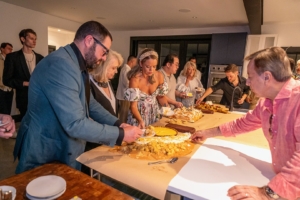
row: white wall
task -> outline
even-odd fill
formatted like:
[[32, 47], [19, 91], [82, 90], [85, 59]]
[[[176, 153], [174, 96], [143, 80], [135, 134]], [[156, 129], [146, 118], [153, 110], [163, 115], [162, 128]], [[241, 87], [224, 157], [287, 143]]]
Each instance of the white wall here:
[[281, 23], [278, 24], [271, 24], [263, 25], [262, 28], [262, 34], [277, 34], [278, 36], [277, 46], [281, 47], [286, 46], [284, 47], [295, 46], [300, 46], [300, 39], [299, 35], [300, 31], [300, 23], [287, 23], [285, 24]]
[[143, 36], [165, 36], [186, 35], [199, 35], [203, 34], [222, 33], [248, 32], [249, 32], [249, 30], [248, 26], [232, 26], [230, 27], [217, 27], [189, 29], [163, 29], [151, 30], [129, 31], [111, 31], [111, 33], [113, 37], [112, 49], [113, 49], [121, 54], [124, 58], [126, 60], [129, 55], [130, 47], [130, 37]]
[[48, 54], [48, 26], [60, 28], [67, 30], [76, 32], [76, 31], [81, 24], [71, 21], [49, 15], [17, 6], [0, 1], [0, 26], [1, 24], [0, 33], [0, 42], [7, 42], [11, 43], [14, 47], [14, 51], [18, 50], [22, 47], [18, 37], [19, 32], [23, 29], [30, 28], [34, 30], [37, 34], [37, 44], [34, 50], [39, 53], [45, 56]]
[[73, 42], [75, 36], [75, 32], [73, 33], [67, 33], [51, 31], [49, 29], [48, 34], [48, 45], [51, 45], [56, 46], [56, 50], [57, 49], [62, 46], [64, 46]]

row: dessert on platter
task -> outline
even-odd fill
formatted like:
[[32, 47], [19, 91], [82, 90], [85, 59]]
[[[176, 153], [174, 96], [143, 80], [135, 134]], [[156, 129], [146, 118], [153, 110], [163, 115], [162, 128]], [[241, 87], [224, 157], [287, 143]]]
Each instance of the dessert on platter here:
[[[189, 133], [177, 133], [177, 131], [173, 129], [165, 127], [155, 127], [151, 126], [146, 128], [155, 131], [155, 135], [159, 135], [161, 130], [162, 131], [161, 137], [150, 136], [148, 137], [142, 137], [138, 139], [133, 143], [129, 144], [125, 143], [118, 147], [116, 146], [111, 150], [114, 151], [122, 152], [133, 158], [142, 159], [152, 160], [165, 159], [176, 157], [184, 156], [192, 152], [193, 148], [194, 148], [194, 144], [190, 142], [190, 138], [191, 134]], [[163, 135], [169, 135], [167, 136], [162, 136]], [[171, 134], [169, 132], [170, 130]]]
[[[193, 123], [197, 121], [203, 117], [203, 115], [202, 111], [196, 109], [183, 107], [182, 108], [178, 108], [174, 109], [174, 115], [172, 117], [173, 119], [177, 119], [178, 120], [176, 124], [178, 124], [188, 122]], [[168, 123], [172, 123], [174, 121], [172, 121]], [[180, 120], [182, 121], [179, 121]]]
[[204, 111], [202, 112], [206, 112], [206, 110], [212, 111], [215, 112], [225, 113], [225, 114], [229, 112], [229, 109], [223, 106], [215, 105], [205, 104], [207, 103], [202, 102], [199, 104], [195, 105], [195, 108]]

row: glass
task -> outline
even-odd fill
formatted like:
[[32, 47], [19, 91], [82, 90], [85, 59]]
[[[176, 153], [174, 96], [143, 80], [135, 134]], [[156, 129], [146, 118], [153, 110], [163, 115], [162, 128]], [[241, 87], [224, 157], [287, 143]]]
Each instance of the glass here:
[[93, 36], [94, 41], [98, 44], [103, 47], [105, 51], [102, 56], [106, 56], [109, 52], [109, 49], [106, 47], [98, 40], [94, 37]]

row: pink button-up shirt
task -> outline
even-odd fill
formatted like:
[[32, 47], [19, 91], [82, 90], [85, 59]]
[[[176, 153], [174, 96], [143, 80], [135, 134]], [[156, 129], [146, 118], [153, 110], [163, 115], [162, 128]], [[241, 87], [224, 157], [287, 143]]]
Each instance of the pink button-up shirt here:
[[[300, 196], [300, 81], [296, 81], [293, 79], [289, 79], [275, 98], [273, 102], [269, 99], [261, 98], [256, 107], [253, 111], [249, 111], [244, 117], [220, 126], [220, 130], [224, 136], [233, 136], [255, 130], [261, 127], [267, 140], [271, 151], [273, 168], [277, 175], [268, 183], [268, 186], [275, 192], [281, 196], [288, 199], [295, 199]], [[273, 115], [272, 120], [270, 120], [270, 115]]]

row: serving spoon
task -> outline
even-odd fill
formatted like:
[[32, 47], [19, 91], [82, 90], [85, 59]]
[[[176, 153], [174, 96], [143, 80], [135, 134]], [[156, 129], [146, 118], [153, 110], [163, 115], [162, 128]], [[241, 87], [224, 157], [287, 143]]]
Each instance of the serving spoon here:
[[171, 164], [175, 163], [178, 159], [178, 157], [174, 157], [174, 158], [169, 159], [171, 160], [165, 160], [152, 162], [148, 162], [148, 165], [156, 164], [167, 163], [171, 163]]

